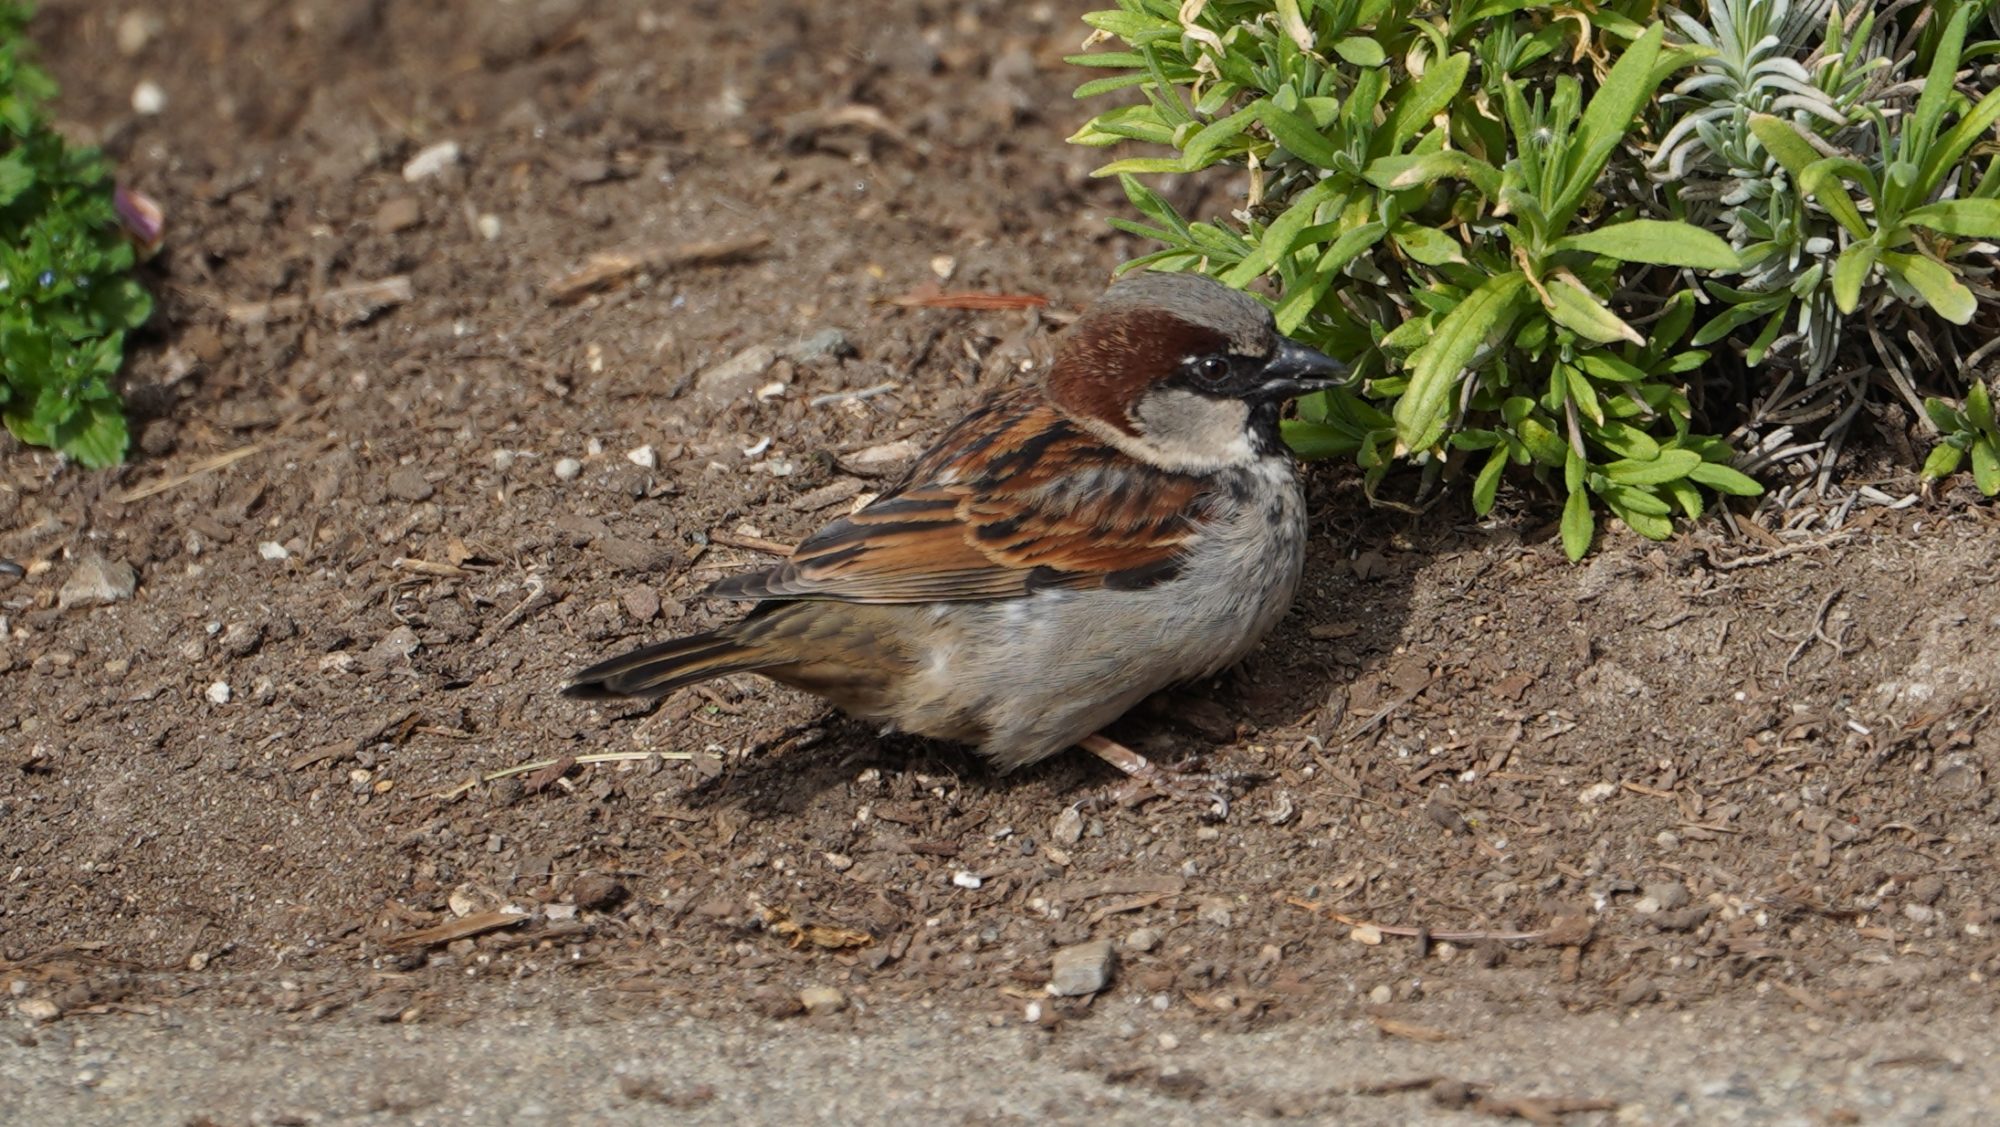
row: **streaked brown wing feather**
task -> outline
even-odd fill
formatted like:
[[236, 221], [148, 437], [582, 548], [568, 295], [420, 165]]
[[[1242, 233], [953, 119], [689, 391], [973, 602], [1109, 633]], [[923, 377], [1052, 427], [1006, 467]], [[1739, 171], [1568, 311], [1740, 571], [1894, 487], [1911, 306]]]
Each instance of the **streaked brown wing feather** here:
[[1045, 588], [1142, 587], [1171, 576], [1182, 552], [1195, 537], [1209, 486], [1201, 478], [1153, 469], [1122, 455], [1064, 417], [1028, 388], [993, 399], [952, 428], [897, 485], [862, 510], [830, 524], [802, 543], [788, 561], [766, 571], [723, 579], [711, 589], [714, 594], [746, 600], [821, 599], [869, 603], [983, 600], [1017, 597]]

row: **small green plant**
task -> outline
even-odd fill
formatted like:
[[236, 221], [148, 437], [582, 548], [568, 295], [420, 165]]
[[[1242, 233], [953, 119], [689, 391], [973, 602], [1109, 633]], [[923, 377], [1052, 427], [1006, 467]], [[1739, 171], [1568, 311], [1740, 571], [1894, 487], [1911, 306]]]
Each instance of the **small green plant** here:
[[115, 380], [122, 361], [125, 335], [150, 315], [152, 299], [130, 275], [136, 252], [121, 232], [105, 163], [95, 150], [70, 146], [44, 119], [41, 106], [55, 93], [52, 81], [29, 60], [25, 28], [30, 12], [24, 3], [0, 0], [0, 421], [22, 441], [55, 448], [86, 466], [103, 467], [121, 462], [129, 440]]
[[1929, 419], [1944, 437], [1927, 458], [1923, 471], [1924, 479], [1935, 481], [1957, 472], [1963, 460], [1969, 453], [1976, 487], [1988, 498], [2000, 493], [2000, 428], [1996, 423], [1991, 397], [1983, 380], [1974, 380], [1962, 407], [1954, 407], [1941, 399], [1929, 398], [1923, 403]]
[[[1107, 163], [1144, 221], [1112, 220], [1162, 247], [1127, 265], [1204, 271], [1240, 288], [1273, 277], [1280, 328], [1355, 361], [1355, 385], [1305, 403], [1285, 434], [1302, 455], [1357, 457], [1371, 494], [1398, 458], [1422, 465], [1426, 479], [1467, 474], [1476, 511], [1488, 511], [1509, 468], [1545, 481], [1565, 498], [1562, 540], [1572, 558], [1589, 549], [1598, 505], [1646, 537], [1670, 536], [1673, 516], [1698, 517], [1708, 493], [1760, 494], [1695, 405], [1717, 348], [1767, 372], [1766, 389], [1871, 366], [1856, 320], [1967, 325], [2000, 228], [1992, 134], [2000, 97], [1966, 98], [1961, 63], [2000, 52], [2000, 43], [1967, 44], [1971, 22], [1991, 1], [1903, 5], [1897, 19], [1823, 0], [1722, 0], [1665, 11], [1653, 0], [1207, 0], [1121, 0], [1085, 21], [1127, 49], [1073, 56], [1071, 62], [1115, 72], [1079, 88], [1079, 98], [1135, 89], [1144, 101], [1099, 113], [1071, 138], [1082, 145], [1153, 144], [1176, 152]], [[1220, 166], [1247, 170], [1246, 206], [1214, 222], [1183, 217], [1144, 179]], [[1850, 180], [1869, 197], [1866, 206], [1844, 194]]]

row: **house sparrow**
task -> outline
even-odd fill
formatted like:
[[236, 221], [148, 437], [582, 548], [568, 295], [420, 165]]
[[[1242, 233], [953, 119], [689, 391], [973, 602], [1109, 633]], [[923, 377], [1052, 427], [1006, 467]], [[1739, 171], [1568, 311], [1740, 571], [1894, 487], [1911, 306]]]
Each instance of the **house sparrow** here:
[[1044, 381], [995, 394], [947, 431], [893, 488], [811, 536], [777, 567], [720, 579], [711, 595], [757, 603], [746, 618], [715, 631], [647, 646], [579, 671], [563, 690], [574, 697], [655, 695], [721, 675], [751, 671], [822, 696], [851, 714], [917, 735], [971, 743], [1003, 773], [1079, 745], [1157, 790], [1175, 790], [1163, 771], [1098, 732], [1157, 689], [1215, 674], [1244, 657], [1287, 611], [1301, 574], [1306, 532], [1302, 489], [1277, 425], [1285, 400], [1335, 385], [1343, 364], [1281, 336], [1258, 300], [1198, 275], [1142, 273], [1116, 283], [1065, 333]]

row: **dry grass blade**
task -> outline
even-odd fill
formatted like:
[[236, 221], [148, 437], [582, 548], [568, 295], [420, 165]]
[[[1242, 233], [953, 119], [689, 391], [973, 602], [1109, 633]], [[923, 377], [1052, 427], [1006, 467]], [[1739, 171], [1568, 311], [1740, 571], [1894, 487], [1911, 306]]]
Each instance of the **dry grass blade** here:
[[629, 251], [610, 251], [594, 253], [582, 267], [551, 280], [545, 288], [545, 295], [552, 304], [565, 304], [575, 302], [590, 294], [621, 285], [642, 271], [660, 272], [685, 267], [728, 264], [746, 258], [770, 244], [770, 236], [759, 233], [718, 240], [693, 242]]
[[501, 909], [471, 914], [461, 918], [393, 937], [387, 941], [389, 946], [408, 949], [440, 945], [457, 940], [516, 925], [530, 918], [528, 914], [517, 909]]
[[883, 303], [904, 308], [935, 308], [980, 311], [1021, 310], [1044, 307], [1050, 303], [1048, 298], [1038, 295], [977, 292], [938, 292], [915, 291], [883, 299]]
[[432, 798], [447, 800], [457, 798], [482, 784], [520, 775], [547, 770], [569, 759], [572, 766], [612, 762], [641, 762], [654, 759], [665, 761], [685, 761], [692, 758], [692, 753], [667, 751], [601, 753], [545, 759], [518, 765], [471, 778], [455, 787], [433, 794]]
[[135, 488], [117, 497], [118, 502], [127, 504], [168, 491], [193, 480], [205, 474], [227, 466], [259, 452], [264, 448], [263, 443], [253, 443], [199, 461], [187, 470]]

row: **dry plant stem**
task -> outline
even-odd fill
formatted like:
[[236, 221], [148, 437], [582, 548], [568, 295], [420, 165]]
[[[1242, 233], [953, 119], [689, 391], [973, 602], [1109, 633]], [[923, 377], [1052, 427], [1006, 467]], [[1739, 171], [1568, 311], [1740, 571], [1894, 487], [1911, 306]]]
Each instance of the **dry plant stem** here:
[[691, 759], [693, 753], [669, 751], [599, 753], [537, 760], [474, 777], [455, 787], [432, 795], [436, 799], [453, 799], [484, 783], [547, 769], [561, 762], [566, 758], [576, 765], [612, 762], [641, 762], [653, 759], [668, 761], [685, 761]]
[[1421, 938], [1435, 942], [1472, 943], [1490, 941], [1501, 942], [1523, 942], [1540, 940], [1549, 934], [1545, 931], [1446, 930], [1375, 923], [1329, 909], [1318, 902], [1286, 895], [1283, 900], [1286, 904], [1320, 914], [1349, 927], [1366, 927], [1374, 929], [1383, 935], [1407, 938]]

